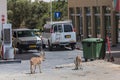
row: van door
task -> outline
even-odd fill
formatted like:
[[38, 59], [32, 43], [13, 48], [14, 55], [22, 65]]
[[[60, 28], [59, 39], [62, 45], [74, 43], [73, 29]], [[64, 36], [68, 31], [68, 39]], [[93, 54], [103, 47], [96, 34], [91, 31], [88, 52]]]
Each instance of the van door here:
[[73, 28], [72, 24], [65, 24], [63, 25], [64, 33], [63, 40], [64, 42], [73, 43], [71, 42], [76, 42], [76, 35]]
[[53, 37], [54, 35], [53, 42], [53, 43], [57, 43], [57, 45], [60, 41], [61, 42], [63, 34], [62, 35], [63, 31], [62, 24], [57, 24], [55, 25], [54, 26], [54, 32]]

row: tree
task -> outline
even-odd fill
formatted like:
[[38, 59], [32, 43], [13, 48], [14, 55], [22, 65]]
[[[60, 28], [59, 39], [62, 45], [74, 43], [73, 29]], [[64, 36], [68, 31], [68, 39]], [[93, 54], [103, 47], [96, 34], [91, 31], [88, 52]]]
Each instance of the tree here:
[[[67, 2], [63, 1], [57, 1], [59, 2], [54, 1], [52, 7], [53, 7], [52, 11], [53, 9], [52, 14], [53, 12], [53, 20], [65, 20], [68, 16], [67, 17], [68, 13]], [[54, 12], [61, 12], [61, 16], [60, 19], [56, 19], [54, 16]]]
[[[14, 29], [15, 28], [23, 27], [32, 28], [37, 28], [41, 29], [48, 19], [49, 21], [50, 19], [50, 5], [49, 5], [50, 3], [45, 2], [41, 1], [41, 2], [36, 1], [34, 2], [30, 2], [30, 0], [7, 0], [8, 2], [7, 1], [8, 7], [8, 22], [11, 23], [12, 23]], [[59, 11], [63, 14], [62, 15], [60, 19], [59, 20], [64, 20], [67, 15], [67, 2], [53, 2], [53, 14], [54, 16], [54, 12]], [[53, 20], [58, 20], [56, 19], [54, 17], [53, 15]]]

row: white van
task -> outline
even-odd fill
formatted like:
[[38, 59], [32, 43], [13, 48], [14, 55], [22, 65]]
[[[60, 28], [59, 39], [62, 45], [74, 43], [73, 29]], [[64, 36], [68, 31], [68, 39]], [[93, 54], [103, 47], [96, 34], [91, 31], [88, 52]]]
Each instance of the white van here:
[[42, 35], [43, 44], [43, 48], [44, 47], [47, 45], [50, 51], [51, 49], [52, 51], [52, 49], [55, 45], [57, 47], [58, 46], [62, 47], [66, 46], [70, 46], [72, 50], [75, 49], [76, 39], [76, 33], [74, 29], [71, 21], [57, 21], [59, 22], [54, 22], [45, 24], [44, 27]]

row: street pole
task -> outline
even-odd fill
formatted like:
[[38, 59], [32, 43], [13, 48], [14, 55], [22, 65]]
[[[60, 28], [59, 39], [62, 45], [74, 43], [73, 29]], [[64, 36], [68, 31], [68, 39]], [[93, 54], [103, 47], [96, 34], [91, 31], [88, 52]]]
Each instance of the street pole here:
[[50, 8], [51, 20], [51, 25], [52, 23], [52, 0], [50, 0]]

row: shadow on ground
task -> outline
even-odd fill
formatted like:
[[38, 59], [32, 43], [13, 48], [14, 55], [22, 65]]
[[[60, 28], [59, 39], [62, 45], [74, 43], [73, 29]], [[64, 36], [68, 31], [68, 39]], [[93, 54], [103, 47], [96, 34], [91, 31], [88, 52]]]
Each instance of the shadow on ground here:
[[[18, 54], [18, 52], [15, 56], [15, 59], [28, 60], [29, 60], [33, 57], [38, 57], [40, 54], [40, 52], [36, 51], [38, 52], [34, 51], [28, 51], [24, 52], [22, 54]], [[57, 51], [67, 51], [72, 49], [66, 48], [52, 48], [54, 49], [50, 52]], [[48, 49], [44, 49], [44, 51], [50, 51]]]
[[119, 64], [120, 64], [120, 53], [118, 52], [119, 53], [115, 52], [117, 53], [112, 53], [112, 55], [114, 58], [114, 62], [112, 63]]
[[[29, 60], [33, 57], [38, 57], [39, 53], [33, 52], [24, 52], [21, 54], [17, 54], [15, 55], [15, 59], [28, 60]], [[35, 55], [35, 53], [36, 53], [36, 54]]]

